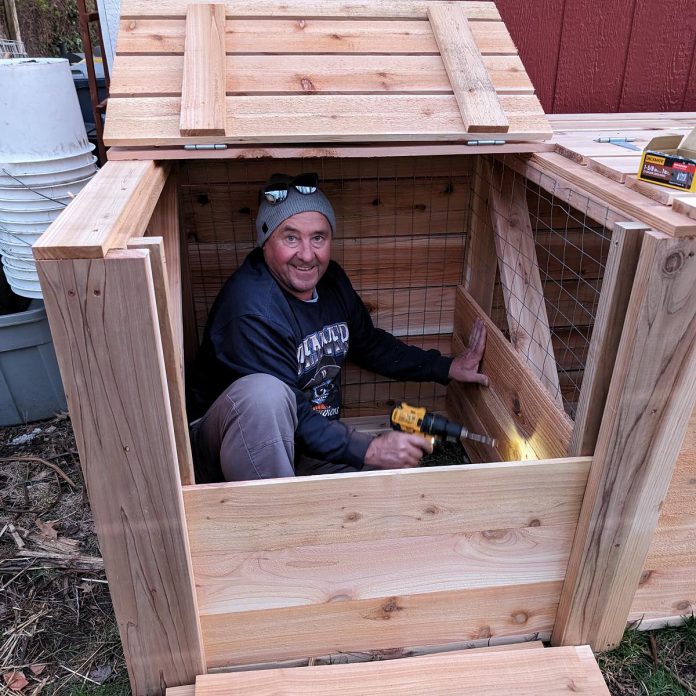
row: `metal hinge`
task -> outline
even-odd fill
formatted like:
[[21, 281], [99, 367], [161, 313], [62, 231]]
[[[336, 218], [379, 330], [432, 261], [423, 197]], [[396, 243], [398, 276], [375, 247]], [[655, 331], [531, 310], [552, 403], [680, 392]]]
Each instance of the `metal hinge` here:
[[190, 150], [223, 150], [227, 149], [227, 144], [186, 144], [183, 149]]
[[635, 141], [635, 138], [629, 137], [598, 137], [594, 142], [611, 144], [631, 150], [637, 151], [641, 151], [643, 149], [631, 144]]
[[465, 143], [471, 146], [485, 146], [498, 145], [502, 145], [506, 144], [506, 140], [470, 140]]

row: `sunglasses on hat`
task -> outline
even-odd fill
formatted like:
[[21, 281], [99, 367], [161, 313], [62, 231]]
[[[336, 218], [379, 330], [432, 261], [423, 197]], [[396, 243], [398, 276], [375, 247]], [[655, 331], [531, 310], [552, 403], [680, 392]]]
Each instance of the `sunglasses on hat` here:
[[275, 182], [267, 185], [263, 190], [260, 197], [266, 200], [270, 205], [275, 205], [284, 201], [288, 195], [289, 188], [292, 187], [301, 194], [308, 195], [315, 193], [318, 188], [318, 175], [315, 173], [305, 173], [295, 177], [288, 182]]

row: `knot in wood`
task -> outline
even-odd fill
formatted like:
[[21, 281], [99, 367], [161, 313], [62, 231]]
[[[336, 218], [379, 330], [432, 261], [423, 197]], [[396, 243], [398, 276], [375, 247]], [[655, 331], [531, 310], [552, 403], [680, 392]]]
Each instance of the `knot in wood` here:
[[486, 539], [493, 540], [499, 540], [504, 538], [507, 536], [507, 532], [504, 530], [486, 530], [482, 532], [482, 536]]
[[523, 624], [527, 622], [529, 618], [528, 614], [524, 611], [520, 611], [513, 614], [512, 617], [513, 622], [519, 624]]
[[306, 23], [304, 19], [298, 19], [296, 23], [297, 28], [301, 30], [304, 30], [306, 26]]
[[362, 515], [360, 513], [356, 512], [349, 512], [345, 517], [345, 521], [348, 522], [355, 522], [361, 519]]
[[681, 612], [689, 610], [692, 606], [690, 601], [688, 600], [683, 600], [675, 604], [675, 609]]
[[316, 93], [316, 88], [310, 78], [304, 77], [300, 79], [300, 84], [303, 91], [309, 93]]
[[678, 272], [684, 266], [684, 254], [681, 252], [675, 252], [666, 257], [663, 267], [663, 271], [668, 275], [672, 275]]
[[541, 522], [539, 519], [535, 518], [529, 521], [528, 526], [531, 527], [539, 527], [541, 526]]
[[653, 571], [651, 570], [646, 570], [641, 573], [641, 575], [639, 581], [639, 586], [645, 584], [649, 580], [653, 573]]
[[478, 629], [476, 639], [482, 639], [491, 638], [492, 634], [490, 626], [483, 626]]

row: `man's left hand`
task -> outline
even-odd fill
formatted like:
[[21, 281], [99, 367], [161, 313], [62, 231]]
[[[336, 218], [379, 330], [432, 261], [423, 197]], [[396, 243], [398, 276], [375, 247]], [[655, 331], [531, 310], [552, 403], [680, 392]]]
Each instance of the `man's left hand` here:
[[454, 358], [451, 364], [449, 372], [449, 378], [459, 382], [463, 382], [476, 383], [485, 386], [489, 386], [489, 377], [479, 371], [481, 360], [484, 352], [486, 340], [486, 328], [483, 321], [479, 318], [477, 318], [471, 331], [469, 338], [468, 344], [461, 354]]

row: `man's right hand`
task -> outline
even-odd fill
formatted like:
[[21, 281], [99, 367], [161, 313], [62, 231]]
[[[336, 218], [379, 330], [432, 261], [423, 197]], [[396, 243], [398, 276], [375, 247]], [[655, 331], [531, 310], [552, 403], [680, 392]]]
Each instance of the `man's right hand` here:
[[388, 431], [373, 439], [369, 446], [365, 456], [365, 465], [379, 469], [389, 469], [412, 468], [418, 466], [422, 457], [426, 454], [432, 453], [433, 447], [429, 440], [419, 435], [395, 431]]

